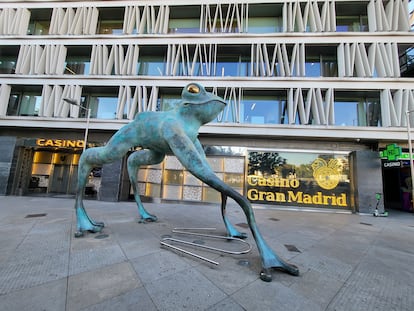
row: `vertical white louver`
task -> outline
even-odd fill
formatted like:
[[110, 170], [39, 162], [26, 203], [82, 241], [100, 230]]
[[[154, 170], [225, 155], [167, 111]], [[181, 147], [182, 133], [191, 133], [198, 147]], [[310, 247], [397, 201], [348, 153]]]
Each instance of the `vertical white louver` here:
[[253, 76], [305, 76], [305, 44], [295, 44], [290, 55], [288, 55], [288, 50], [286, 44], [276, 44], [272, 47], [273, 53], [269, 55], [268, 46], [265, 43], [261, 44], [253, 44], [251, 47], [251, 66], [250, 71]]
[[80, 7], [78, 8], [54, 8], [52, 14], [49, 31], [49, 34], [60, 35], [91, 35], [96, 34], [97, 29], [99, 10], [95, 7]]
[[392, 0], [388, 1], [378, 0], [371, 0], [368, 5], [367, 9], [368, 17], [368, 24], [370, 32], [381, 31], [409, 31], [410, 29], [409, 13], [408, 8], [408, 0]]
[[137, 66], [139, 54], [139, 46], [135, 44], [130, 44], [125, 49], [123, 45], [114, 45], [110, 46], [102, 45], [93, 45], [91, 54], [90, 75], [110, 75], [113, 73], [116, 75], [137, 75]]
[[243, 3], [239, 4], [235, 3], [230, 3], [222, 4], [218, 3], [213, 5], [207, 4], [202, 4], [201, 8], [200, 27], [200, 32], [207, 33], [215, 32], [224, 33], [238, 32], [239, 33], [247, 32], [248, 24], [248, 4]]
[[298, 1], [291, 1], [283, 3], [283, 28], [285, 32], [303, 32], [307, 31], [316, 32], [336, 32], [336, 18], [335, 1], [331, 1], [307, 1], [306, 3]]
[[78, 117], [80, 108], [78, 106], [70, 105], [62, 99], [66, 98], [70, 98], [74, 99], [78, 102], [80, 102], [81, 94], [82, 90], [81, 86], [75, 85], [67, 85], [63, 86], [59, 85], [44, 85], [42, 92], [42, 98], [39, 111], [39, 116], [48, 117]]
[[[243, 88], [230, 87], [226, 88], [224, 93], [223, 98], [227, 103], [225, 108], [218, 116], [216, 121], [224, 123], [226, 122], [235, 123], [240, 123], [240, 107], [243, 94], [242, 89]], [[216, 88], [212, 90], [214, 94], [217, 94], [217, 90]]]
[[217, 44], [198, 44], [194, 45], [182, 44], [169, 44], [167, 50], [166, 75], [176, 76], [177, 75], [192, 76], [196, 75], [201, 76], [208, 76], [215, 75], [217, 52]]
[[[410, 111], [414, 110], [414, 90], [410, 89], [405, 89], [393, 91], [389, 89], [385, 89], [381, 91], [380, 99], [381, 101], [381, 109], [382, 125], [383, 127], [398, 126], [407, 126], [406, 117], [406, 111]], [[411, 115], [410, 125], [414, 125], [414, 120]]]
[[296, 124], [296, 118], [299, 117], [300, 124], [329, 125], [335, 124], [334, 111], [334, 96], [333, 89], [327, 89], [325, 93], [325, 98], [323, 98], [322, 91], [320, 88], [312, 88], [307, 90], [306, 100], [303, 95], [303, 91], [301, 88], [293, 89], [292, 88], [288, 90], [288, 112], [289, 124]]
[[67, 50], [65, 46], [61, 45], [47, 45], [43, 46], [37, 45], [22, 45], [18, 55], [15, 72], [17, 74], [63, 74], [65, 67], [65, 62]]
[[4, 84], [0, 85], [0, 116], [6, 116], [10, 95], [11, 90], [11, 86], [7, 84]]
[[27, 32], [30, 19], [30, 11], [24, 8], [16, 8], [18, 9], [10, 8], [4, 8], [0, 10], [0, 35], [25, 35]]
[[117, 119], [123, 119], [125, 114], [127, 119], [132, 120], [135, 116], [138, 113], [146, 111], [156, 111], [157, 104], [158, 98], [158, 87], [154, 86], [149, 87], [143, 86], [139, 86], [135, 87], [135, 91], [131, 86], [120, 86], [119, 88], [117, 110], [117, 114], [116, 112]]
[[168, 5], [158, 6], [146, 5], [144, 6], [126, 6], [124, 15], [123, 32], [125, 34], [130, 34], [134, 33], [134, 31], [138, 34], [164, 34], [168, 33], [168, 28], [170, 9]]
[[400, 70], [398, 52], [398, 45], [395, 43], [372, 43], [367, 50], [367, 49], [364, 43], [340, 43], [337, 50], [338, 56], [338, 73], [339, 77], [351, 77], [355, 76], [360, 77], [372, 77], [376, 74], [379, 77], [400, 77]]

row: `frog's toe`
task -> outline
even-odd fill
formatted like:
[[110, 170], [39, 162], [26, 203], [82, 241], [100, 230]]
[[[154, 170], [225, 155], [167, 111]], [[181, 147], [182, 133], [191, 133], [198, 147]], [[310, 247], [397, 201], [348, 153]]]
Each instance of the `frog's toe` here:
[[233, 238], [246, 239], [248, 236], [248, 234], [243, 232], [237, 232], [236, 234], [232, 234], [231, 237]]
[[159, 219], [154, 215], [147, 214], [146, 216], [142, 216], [139, 220], [138, 222], [141, 223], [155, 222]]

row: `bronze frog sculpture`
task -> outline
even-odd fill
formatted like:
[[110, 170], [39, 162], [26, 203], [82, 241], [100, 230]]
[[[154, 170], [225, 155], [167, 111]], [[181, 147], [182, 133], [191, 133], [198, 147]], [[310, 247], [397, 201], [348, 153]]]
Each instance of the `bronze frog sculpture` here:
[[132, 148], [140, 147], [128, 157], [127, 164], [128, 172], [140, 216], [142, 221], [157, 221], [156, 216], [149, 214], [143, 206], [137, 188], [137, 173], [141, 165], [152, 165], [162, 162], [167, 152], [174, 154], [184, 167], [200, 180], [221, 193], [222, 199], [221, 210], [224, 223], [229, 236], [233, 237], [246, 238], [245, 234], [241, 233], [234, 228], [225, 215], [227, 197], [234, 199], [243, 210], [259, 251], [263, 269], [260, 274], [261, 279], [265, 281], [272, 281], [270, 270], [274, 268], [283, 270], [293, 275], [298, 275], [299, 271], [297, 267], [279, 258], [267, 244], [258, 229], [250, 202], [243, 196], [226, 184], [215, 175], [208, 163], [198, 136], [199, 129], [202, 125], [214, 120], [227, 104], [223, 99], [205, 90], [203, 86], [192, 82], [184, 88], [182, 92], [181, 101], [169, 110], [155, 112], [151, 111], [139, 113], [132, 122], [124, 126], [113, 135], [105, 146], [86, 149], [81, 156], [79, 161], [77, 189], [75, 206], [77, 219], [77, 228], [76, 237], [82, 236], [84, 231], [100, 232], [105, 224], [95, 221], [88, 216], [83, 204], [84, 190], [92, 168], [120, 159], [128, 153]]

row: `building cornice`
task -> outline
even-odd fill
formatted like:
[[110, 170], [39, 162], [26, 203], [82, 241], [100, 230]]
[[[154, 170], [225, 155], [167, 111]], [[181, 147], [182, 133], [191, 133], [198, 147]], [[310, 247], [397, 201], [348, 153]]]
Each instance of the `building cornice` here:
[[298, 33], [284, 32], [260, 34], [242, 33], [223, 33], [183, 34], [138, 34], [129, 35], [125, 34], [121, 35], [65, 35], [0, 35], [0, 39], [3, 46], [12, 45], [21, 45], [23, 39], [25, 44], [30, 45], [39, 45], [62, 44], [66, 46], [102, 44], [103, 39], [106, 45], [120, 44], [157, 45], [166, 45], [175, 43], [186, 44], [215, 44], [230, 45], [235, 44], [239, 45], [258, 44], [275, 44], [279, 43], [292, 44], [300, 43], [321, 45], [326, 44], [355, 43], [403, 43], [412, 44], [414, 39], [414, 32], [388, 31], [390, 32], [308, 32]]
[[[270, 139], [290, 139], [294, 140], [307, 139], [317, 139], [362, 142], [365, 141], [392, 142], [406, 142], [407, 138], [407, 129], [404, 127], [361, 127], [339, 126], [303, 125], [278, 125], [272, 124], [260, 125], [229, 123], [212, 123], [201, 127], [199, 133], [203, 136], [236, 137], [258, 137]], [[64, 118], [22, 117], [0, 117], [0, 125], [4, 128], [9, 128], [29, 130], [34, 128], [39, 129], [51, 129], [63, 131], [74, 130], [85, 130], [86, 123], [85, 119], [78, 118], [74, 119]], [[89, 130], [114, 132], [131, 121], [125, 120], [109, 120], [91, 119], [89, 125]]]
[[72, 85], [93, 86], [148, 86], [171, 87], [182, 87], [187, 84], [193, 82], [198, 82], [202, 84], [206, 87], [241, 87], [245, 89], [274, 89], [305, 88], [333, 88], [337, 90], [344, 89], [366, 90], [399, 89], [414, 89], [414, 80], [411, 78], [389, 78], [325, 77], [240, 77], [229, 76], [227, 77], [173, 76], [119, 76], [113, 75], [109, 76], [83, 75], [63, 75], [59, 76], [43, 75], [0, 75], [0, 84], [25, 85]]

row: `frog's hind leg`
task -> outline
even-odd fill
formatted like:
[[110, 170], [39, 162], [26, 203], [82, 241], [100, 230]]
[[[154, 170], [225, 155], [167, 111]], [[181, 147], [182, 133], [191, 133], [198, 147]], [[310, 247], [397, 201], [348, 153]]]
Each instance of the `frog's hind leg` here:
[[224, 193], [221, 193], [221, 197], [222, 201], [221, 206], [221, 212], [222, 216], [227, 232], [229, 236], [235, 238], [239, 238], [243, 239], [247, 238], [247, 234], [245, 233], [240, 232], [231, 224], [226, 215], [226, 211], [227, 197]]
[[141, 165], [150, 165], [157, 164], [163, 161], [165, 154], [157, 152], [150, 150], [140, 150], [131, 154], [128, 159], [127, 164], [128, 172], [130, 180], [133, 190], [135, 200], [137, 204], [139, 214], [141, 218], [140, 222], [146, 222], [157, 221], [157, 217], [147, 212], [142, 203], [140, 197], [137, 185], [137, 174], [139, 169]]

